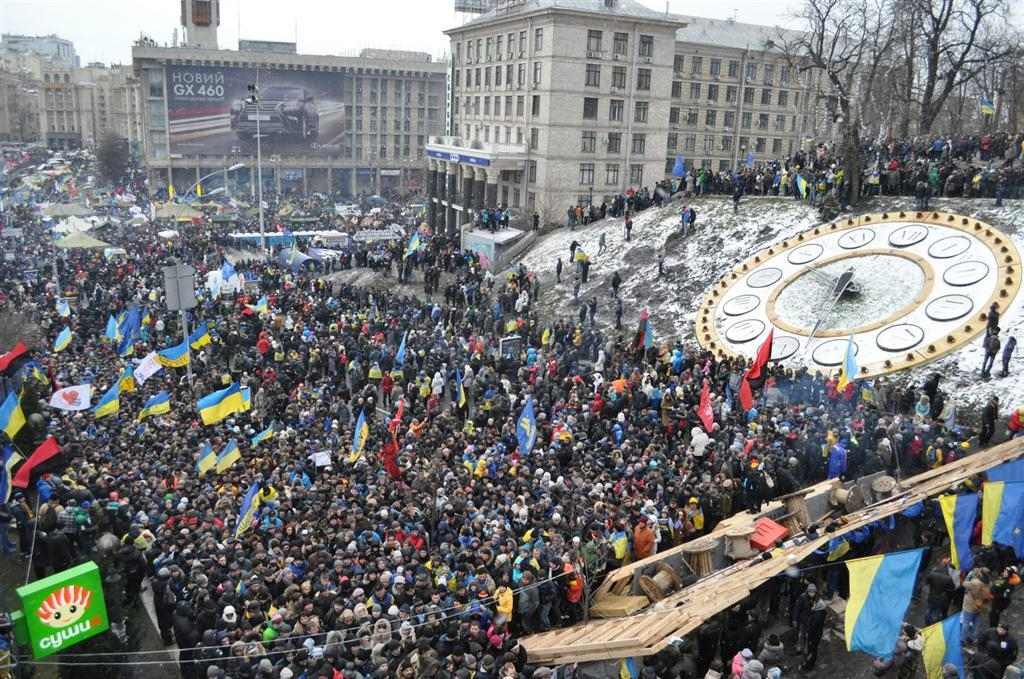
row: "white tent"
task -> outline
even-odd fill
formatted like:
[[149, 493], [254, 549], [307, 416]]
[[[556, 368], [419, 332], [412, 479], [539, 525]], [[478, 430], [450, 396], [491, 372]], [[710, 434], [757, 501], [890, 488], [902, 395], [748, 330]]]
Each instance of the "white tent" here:
[[86, 219], [74, 216], [70, 216], [59, 223], [54, 227], [55, 232], [66, 235], [66, 234], [89, 231], [94, 227], [94, 223]]

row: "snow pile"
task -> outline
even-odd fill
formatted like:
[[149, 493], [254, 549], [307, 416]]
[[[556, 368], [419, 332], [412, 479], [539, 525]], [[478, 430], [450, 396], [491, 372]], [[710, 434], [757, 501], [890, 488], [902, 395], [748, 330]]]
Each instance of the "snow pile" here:
[[[626, 242], [622, 219], [608, 219], [571, 231], [566, 227], [540, 238], [519, 260], [539, 275], [544, 290], [540, 302], [542, 315], [563, 318], [578, 311], [579, 302], [573, 300], [573, 270], [569, 263], [570, 245], [575, 239], [591, 258], [589, 282], [581, 287], [580, 301], [598, 298], [598, 323], [609, 328], [615, 319], [610, 280], [616, 270], [622, 278], [621, 295], [624, 303], [623, 334], [634, 333], [640, 311], [648, 307], [656, 342], [693, 341], [693, 318], [707, 288], [738, 263], [760, 249], [818, 224], [817, 211], [789, 198], [744, 198], [736, 215], [728, 197], [715, 197], [686, 200], [698, 213], [696, 226], [686, 238], [681, 236], [679, 214], [683, 203], [678, 202], [659, 209], [650, 209], [635, 217], [631, 242]], [[896, 378], [917, 381], [934, 370], [943, 373], [945, 390], [961, 405], [977, 407], [993, 393], [999, 395], [1004, 408], [1024, 405], [1024, 381], [1014, 375], [1024, 369], [1024, 294], [1020, 295], [1002, 316], [1003, 342], [1012, 332], [1022, 344], [1011, 362], [1008, 378], [998, 378], [999, 362], [990, 382], [980, 381], [982, 359], [981, 338], [959, 351], [933, 363], [900, 375]], [[931, 206], [932, 210], [963, 214], [985, 221], [1011, 236], [1020, 251], [1024, 252], [1024, 215], [1024, 201], [1007, 201], [1004, 208], [995, 208], [992, 200], [935, 199]], [[857, 213], [914, 210], [912, 198], [877, 198], [859, 207]], [[658, 276], [657, 257], [662, 250], [665, 255], [665, 275]], [[561, 284], [556, 284], [555, 270], [558, 257], [564, 264]], [[601, 232], [605, 235], [606, 251], [598, 255]]]

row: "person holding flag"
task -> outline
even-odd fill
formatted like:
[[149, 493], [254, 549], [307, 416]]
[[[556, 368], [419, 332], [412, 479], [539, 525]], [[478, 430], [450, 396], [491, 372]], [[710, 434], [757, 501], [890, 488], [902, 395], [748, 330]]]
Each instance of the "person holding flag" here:
[[537, 425], [534, 410], [534, 402], [532, 397], [528, 397], [517, 422], [516, 431], [518, 446], [517, 452], [523, 456], [529, 455], [535, 445], [537, 437]]

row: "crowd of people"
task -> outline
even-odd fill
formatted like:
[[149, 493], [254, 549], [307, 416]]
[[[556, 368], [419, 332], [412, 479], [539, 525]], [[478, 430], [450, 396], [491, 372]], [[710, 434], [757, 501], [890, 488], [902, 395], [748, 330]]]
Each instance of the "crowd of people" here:
[[[444, 300], [415, 294], [411, 287], [372, 292], [262, 260], [233, 264], [250, 281], [243, 292], [219, 297], [202, 288], [191, 326], [206, 323], [210, 341], [195, 342], [190, 368], [165, 367], [149, 379], [124, 382], [126, 370], [150, 353], [182, 342], [177, 313], [165, 312], [162, 266], [176, 256], [204, 273], [224, 266], [229, 227], [207, 221], [187, 227], [183, 240], [162, 239], [157, 224], [111, 230], [105, 235], [128, 255], [113, 263], [99, 249], [58, 250], [36, 208], [7, 204], [4, 224], [21, 232], [6, 242], [0, 269], [3, 312], [23, 316], [32, 361], [4, 374], [2, 398], [16, 392], [29, 422], [16, 441], [28, 449], [53, 433], [63, 450], [27, 490], [15, 490], [0, 519], [16, 527], [17, 546], [38, 578], [93, 557], [124, 573], [124, 604], [131, 616], [148, 581], [161, 638], [178, 646], [181, 677], [245, 679], [389, 677], [543, 677], [567, 670], [530, 664], [518, 638], [584, 619], [590, 593], [607, 571], [705, 534], [724, 518], [826, 478], [854, 478], [877, 471], [906, 475], [948, 463], [971, 450], [974, 432], [961, 426], [936, 374], [920, 386], [898, 387], [883, 379], [838, 389], [836, 379], [771, 366], [755, 384], [757, 406], [744, 412], [737, 398], [745, 364], [711, 355], [672, 337], [645, 342], [640, 331], [604, 323], [539, 315], [537, 277], [522, 267], [500, 278], [482, 269], [478, 257], [436, 234], [398, 274], [409, 284], [432, 277]], [[779, 636], [765, 633], [767, 616], [791, 619], [813, 668], [824, 614], [818, 587], [833, 593], [842, 584], [814, 572], [773, 582], [769, 592], [706, 623], [697, 633], [640, 664], [643, 677], [699, 677], [712, 670], [747, 679], [782, 676]], [[121, 384], [119, 407], [110, 415], [45, 407], [57, 388], [89, 383], [97, 396]], [[251, 407], [206, 427], [197, 412], [197, 399], [233, 384], [249, 389]], [[74, 677], [110, 673], [89, 642], [81, 646]], [[108, 325], [137, 309], [143, 320], [134, 337], [109, 339]], [[241, 455], [221, 468], [203, 469], [202, 458], [235, 443]], [[146, 401], [161, 391], [169, 394], [170, 412], [140, 419]], [[535, 444], [525, 447], [516, 433], [528, 403], [534, 417]], [[852, 546], [851, 555], [870, 553], [887, 534], [877, 529]], [[713, 426], [705, 426], [697, 410], [705, 382], [712, 395]], [[66, 326], [73, 338], [60, 352], [50, 349]], [[257, 512], [245, 515], [252, 488], [258, 488]], [[995, 429], [998, 405], [982, 426]]]

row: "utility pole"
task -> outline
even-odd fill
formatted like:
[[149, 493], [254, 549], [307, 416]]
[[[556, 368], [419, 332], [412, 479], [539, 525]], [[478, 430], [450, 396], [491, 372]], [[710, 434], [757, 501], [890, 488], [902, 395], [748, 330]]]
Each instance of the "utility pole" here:
[[188, 381], [191, 389], [193, 380], [187, 311], [196, 307], [197, 303], [195, 295], [195, 275], [196, 271], [192, 266], [179, 262], [176, 258], [172, 258], [167, 266], [163, 267], [164, 282], [166, 303], [169, 311], [179, 311], [186, 351], [188, 358], [186, 365]]
[[255, 106], [256, 128], [257, 160], [258, 204], [258, 215], [259, 221], [261, 247], [266, 254], [267, 248], [265, 230], [263, 199], [261, 136], [260, 124], [262, 115], [260, 111], [259, 101], [259, 69], [257, 65], [256, 74], [256, 82], [248, 87], [250, 94], [247, 101]]

